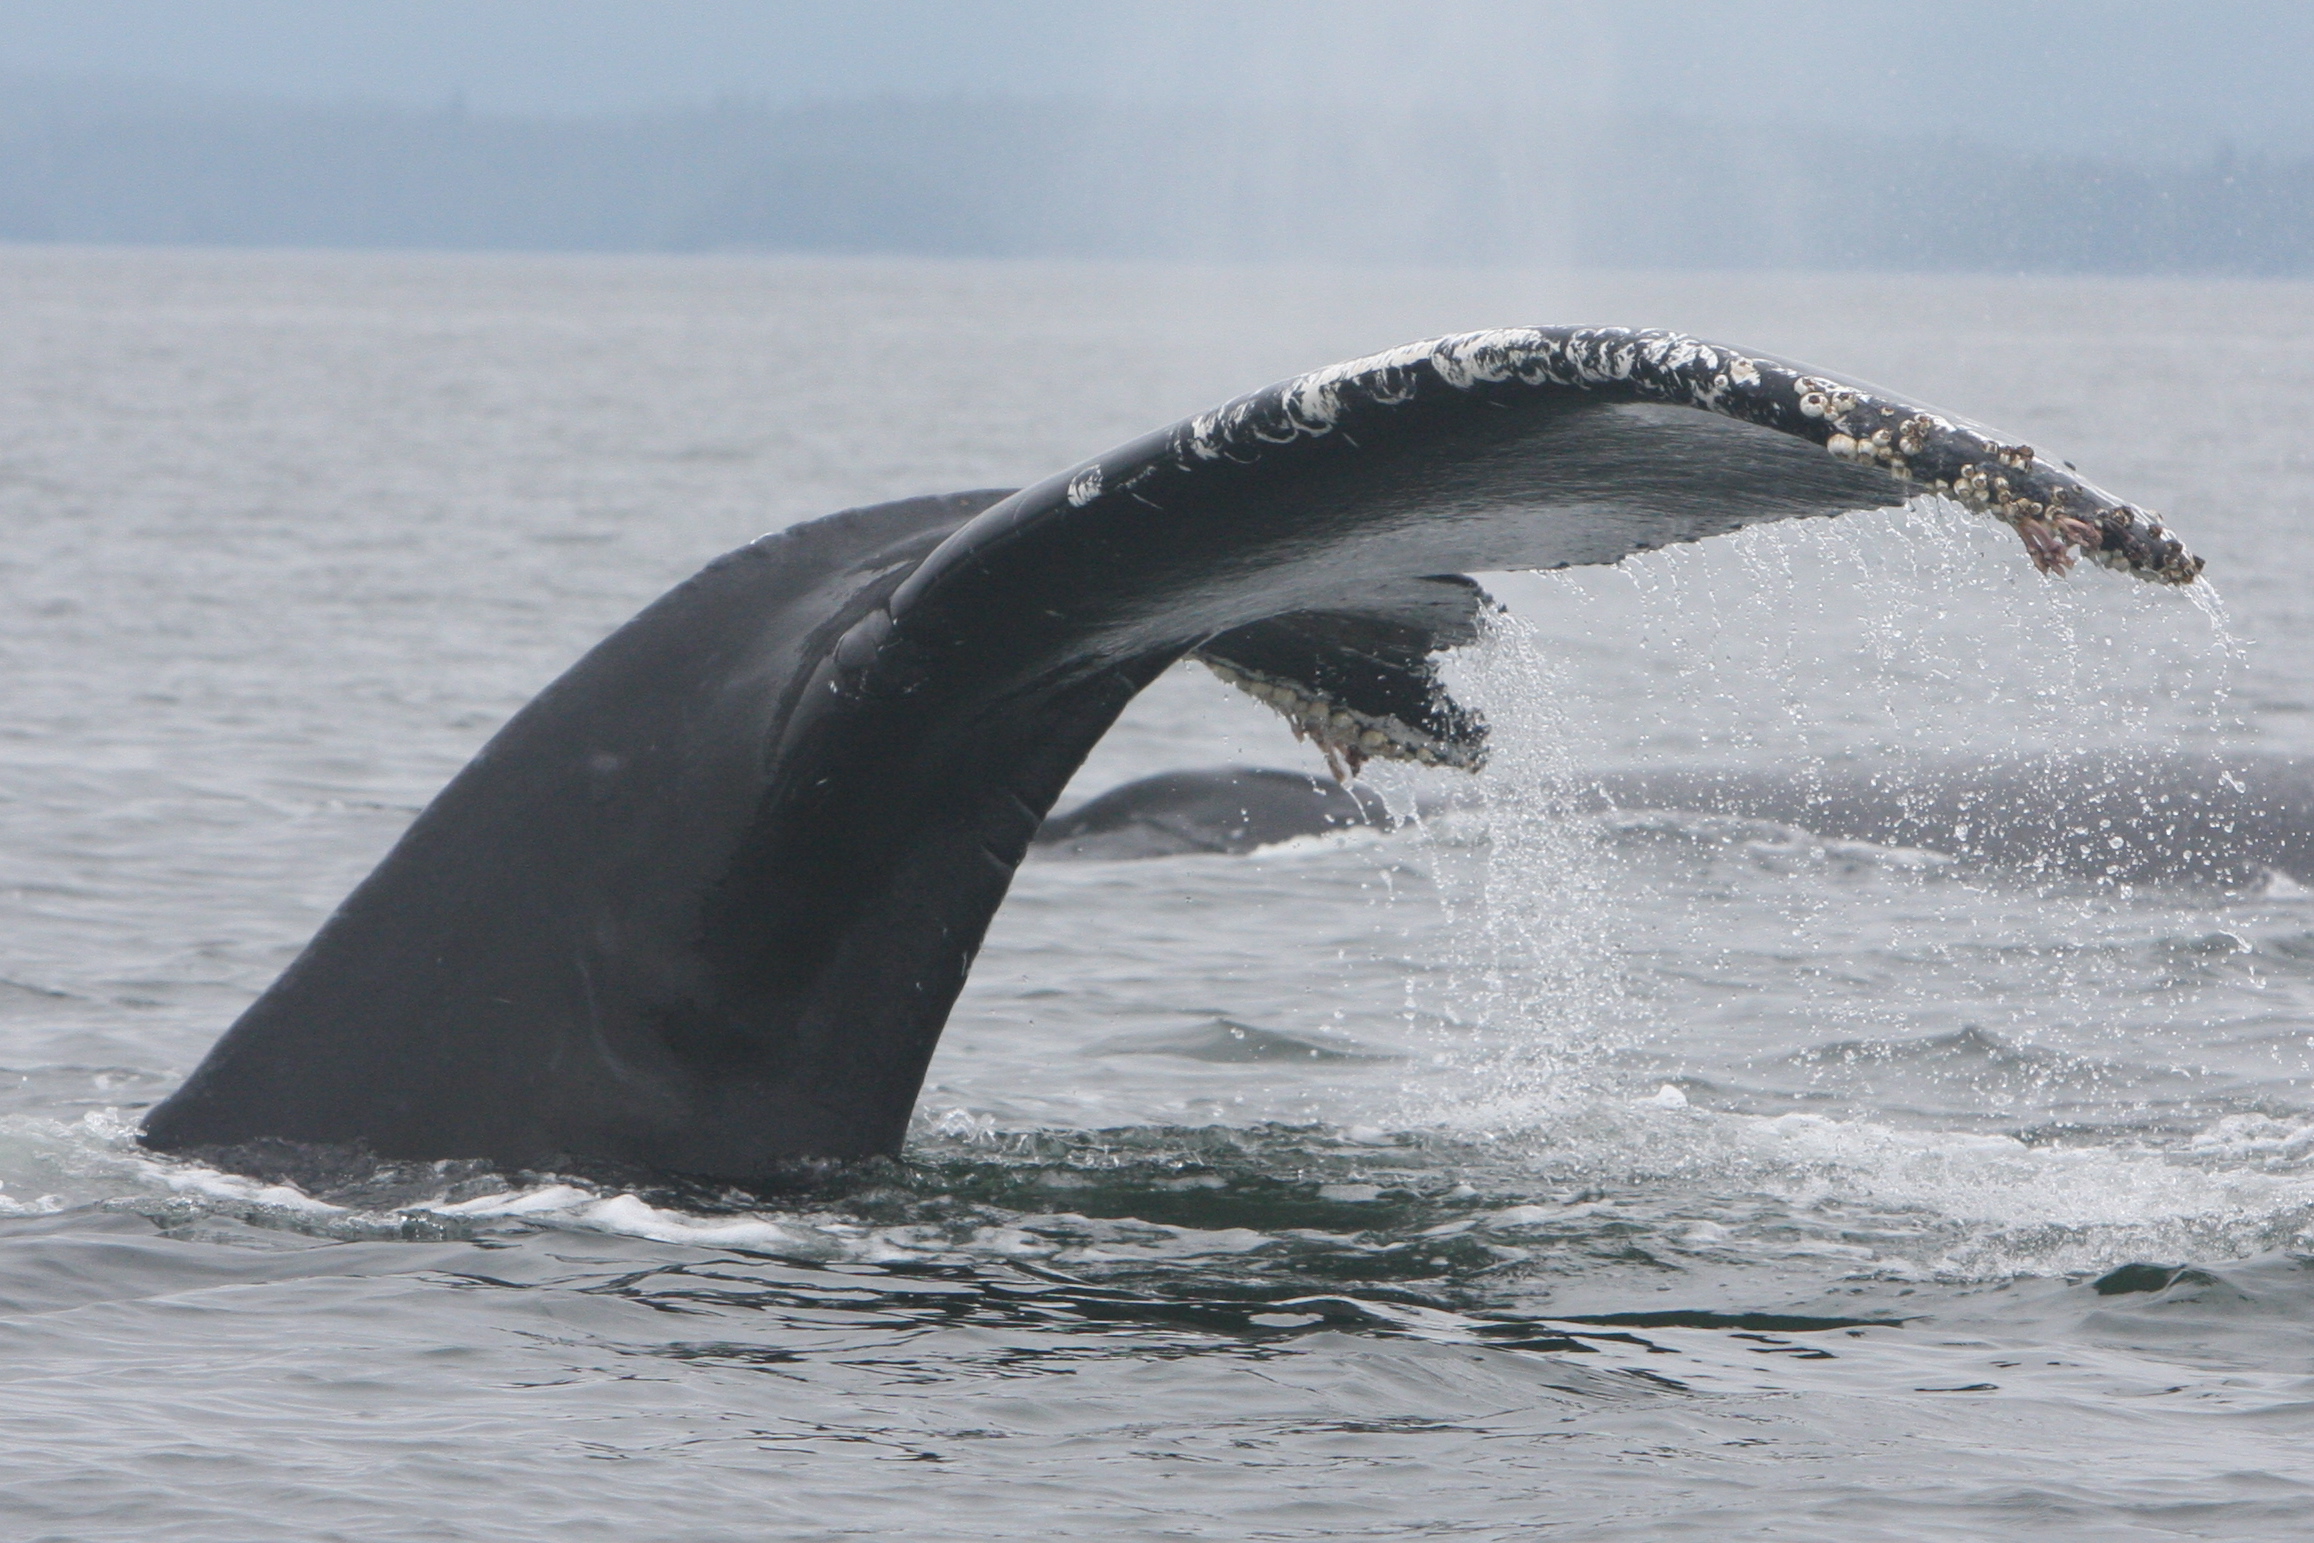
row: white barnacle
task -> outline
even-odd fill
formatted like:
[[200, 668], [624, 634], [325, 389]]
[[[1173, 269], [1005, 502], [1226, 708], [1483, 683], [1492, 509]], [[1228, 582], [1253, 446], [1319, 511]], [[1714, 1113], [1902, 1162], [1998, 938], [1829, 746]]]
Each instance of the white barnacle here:
[[1067, 501], [1072, 507], [1081, 508], [1099, 497], [1102, 491], [1103, 475], [1101, 467], [1097, 463], [1086, 467], [1073, 477], [1067, 488]]
[[1644, 356], [1651, 367], [1666, 374], [1682, 369], [1701, 360], [1708, 371], [1717, 367], [1717, 356], [1708, 347], [1695, 339], [1679, 333], [1664, 332], [1651, 335], [1644, 349]]
[[1199, 459], [1208, 460], [1220, 458], [1224, 454], [1219, 413], [1216, 409], [1199, 415], [1189, 425], [1188, 447]]
[[1516, 378], [1531, 385], [1549, 377], [1551, 361], [1548, 342], [1537, 328], [1482, 330], [1441, 338], [1429, 349], [1428, 360], [1441, 379], [1458, 389]]
[[1282, 402], [1288, 422], [1294, 430], [1313, 435], [1321, 435], [1330, 431], [1339, 415], [1341, 406], [1337, 380], [1306, 374], [1283, 391]]
[[1293, 430], [1315, 436], [1331, 431], [1343, 410], [1343, 388], [1351, 385], [1376, 404], [1392, 405], [1408, 399], [1415, 391], [1414, 366], [1434, 360], [1435, 344], [1415, 343], [1332, 365], [1301, 375], [1283, 389], [1281, 403]]
[[1860, 447], [1856, 439], [1844, 433], [1834, 433], [1825, 441], [1825, 448], [1832, 456], [1845, 460], [1857, 460]]
[[1856, 406], [1854, 393], [1846, 391], [1831, 380], [1813, 376], [1799, 376], [1792, 381], [1800, 412], [1806, 417], [1837, 420]]

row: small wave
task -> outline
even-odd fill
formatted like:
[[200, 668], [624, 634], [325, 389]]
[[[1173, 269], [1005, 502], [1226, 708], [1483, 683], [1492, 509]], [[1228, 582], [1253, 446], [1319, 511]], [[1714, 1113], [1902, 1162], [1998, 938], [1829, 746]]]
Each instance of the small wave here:
[[1830, 868], [1837, 871], [1880, 869], [1920, 874], [1954, 867], [1955, 857], [1927, 847], [1876, 843], [1864, 840], [1826, 836], [1801, 826], [1752, 817], [1666, 808], [1621, 811], [1598, 818], [1602, 831], [1623, 841], [1667, 840], [1690, 847], [1740, 853], [1761, 866], [1785, 872], [1801, 868]]
[[2187, 1150], [2195, 1157], [2226, 1163], [2253, 1164], [2264, 1170], [2295, 1167], [2314, 1159], [2314, 1117], [2287, 1119], [2252, 1113], [2225, 1116], [2192, 1138]]
[[1672, 1103], [1658, 1095], [1632, 1100], [1590, 1097], [1541, 1116], [1523, 1104], [1466, 1109], [1439, 1134], [1455, 1141], [1479, 1140], [1523, 1161], [1530, 1181], [1639, 1196], [1668, 1242], [1680, 1238], [1682, 1197], [1718, 1196], [1702, 1218], [1718, 1230], [1684, 1235], [1720, 1248], [1849, 1257], [1875, 1272], [1953, 1280], [2077, 1274], [2144, 1257], [2234, 1258], [2278, 1247], [2314, 1246], [2314, 1173], [2279, 1161], [2257, 1142], [2296, 1142], [2254, 1123], [2212, 1125], [2210, 1139], [2171, 1145], [2122, 1140], [2068, 1145], [2032, 1143], [2011, 1134], [1899, 1128], [1873, 1119], [1838, 1119], [1804, 1112], [1756, 1115]]
[[[502, 1175], [450, 1165], [387, 1166], [334, 1188], [252, 1179], [135, 1147], [132, 1114], [114, 1111], [71, 1122], [0, 1120], [8, 1180], [0, 1215], [94, 1204], [145, 1211], [172, 1228], [208, 1217], [332, 1238], [420, 1239], [559, 1229], [828, 1264], [1020, 1261], [1080, 1273], [1222, 1269], [1285, 1291], [1350, 1281], [1506, 1292], [1579, 1263], [1642, 1255], [1669, 1269], [1788, 1267], [1863, 1279], [1961, 1282], [2093, 1274], [2146, 1258], [2210, 1262], [2314, 1244], [2314, 1117], [2229, 1114], [2176, 1143], [2032, 1144], [2013, 1135], [1897, 1128], [1878, 1121], [1715, 1111], [1669, 1085], [1635, 1097], [1591, 1095], [1544, 1112], [1506, 1107], [1399, 1131], [1300, 1126], [1041, 1131], [921, 1128], [909, 1160], [832, 1171], [793, 1196], [639, 1188], [564, 1174]], [[1934, 1051], [1995, 1057], [2011, 1052], [1991, 1040], [1949, 1041]]]
[[1389, 839], [1395, 833], [1376, 826], [1353, 826], [1341, 830], [1295, 836], [1253, 848], [1243, 855], [1253, 861], [1288, 862], [1326, 856], [1368, 847]]

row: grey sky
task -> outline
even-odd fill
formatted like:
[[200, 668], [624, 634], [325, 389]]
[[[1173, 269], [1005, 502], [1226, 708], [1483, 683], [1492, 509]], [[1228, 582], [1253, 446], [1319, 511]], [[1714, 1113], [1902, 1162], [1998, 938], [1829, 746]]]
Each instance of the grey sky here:
[[1615, 4], [1265, 0], [1092, 3], [1088, 0], [848, 0], [835, 4], [729, 0], [0, 0], [0, 73], [171, 82], [208, 90], [334, 101], [357, 97], [422, 108], [460, 99], [477, 111], [579, 115], [741, 96], [768, 103], [865, 97], [1098, 95], [1142, 99], [1289, 99], [1310, 102], [1316, 134], [1330, 114], [1454, 97], [1692, 119], [1824, 124], [1826, 160], [1839, 159], [1842, 129], [1951, 135], [2031, 149], [2106, 150], [2131, 156], [2200, 157], [2222, 140], [2244, 150], [2314, 151], [2314, 4], [1982, 0], [1621, 0]]

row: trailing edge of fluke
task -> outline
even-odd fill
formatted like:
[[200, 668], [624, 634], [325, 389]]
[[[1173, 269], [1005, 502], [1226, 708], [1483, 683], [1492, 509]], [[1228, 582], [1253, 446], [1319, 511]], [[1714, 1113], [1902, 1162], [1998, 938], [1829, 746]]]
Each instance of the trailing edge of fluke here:
[[1444, 692], [1434, 655], [1475, 637], [1486, 598], [1465, 572], [1597, 564], [1766, 521], [1881, 507], [1937, 492], [2010, 524], [2045, 571], [2085, 558], [2153, 580], [2187, 584], [2202, 566], [2159, 523], [2033, 452], [1938, 412], [1827, 374], [1667, 332], [1536, 327], [1455, 335], [1315, 371], [1151, 434], [1029, 488], [923, 498], [849, 511], [768, 536], [719, 559], [606, 639], [509, 720], [143, 1128], [148, 1146], [278, 1172], [315, 1146], [398, 1159], [481, 1159], [509, 1168], [634, 1168], [769, 1183], [802, 1161], [896, 1152], [941, 1028], [1015, 868], [1075, 768], [1137, 691], [1175, 661], [1194, 656], [1281, 711], [1344, 772], [1375, 755], [1472, 768], [1484, 758], [1485, 723]]

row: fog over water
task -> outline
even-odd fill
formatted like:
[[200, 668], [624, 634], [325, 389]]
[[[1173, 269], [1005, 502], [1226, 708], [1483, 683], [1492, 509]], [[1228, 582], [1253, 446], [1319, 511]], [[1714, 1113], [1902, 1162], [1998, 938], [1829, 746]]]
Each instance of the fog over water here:
[[322, 8], [292, 0], [16, 0], [0, 48], [0, 69], [90, 80], [164, 81], [217, 93], [436, 109], [458, 98], [472, 111], [546, 117], [645, 110], [732, 97], [775, 105], [837, 101], [1072, 96], [1113, 103], [1293, 101], [1354, 112], [1413, 103], [1554, 104], [1575, 113], [1692, 111], [1735, 126], [1794, 120], [1832, 130], [1866, 125], [1897, 134], [1958, 135], [2038, 151], [2197, 155], [2224, 139], [2245, 152], [2314, 149], [2314, 113], [2298, 84], [2314, 26], [2301, 7], [2267, 0], [2191, 5], [2165, 0], [2060, 0], [2024, 8], [1970, 0], [1928, 7], [1875, 0], [1636, 0], [1613, 6], [1485, 0], [1285, 0], [1256, 7], [1213, 0], [1083, 6], [1060, 0], [997, 0], [964, 8], [925, 0], [753, 4], [748, 0], [345, 0]]
[[2300, 87], [2314, 32], [2304, 8], [2281, 5], [1704, 4], [990, 5], [298, 4], [21, 3], [0, 38], [0, 241], [624, 251], [703, 249], [1382, 263], [2002, 271], [2300, 273], [2314, 248], [2314, 113]]

